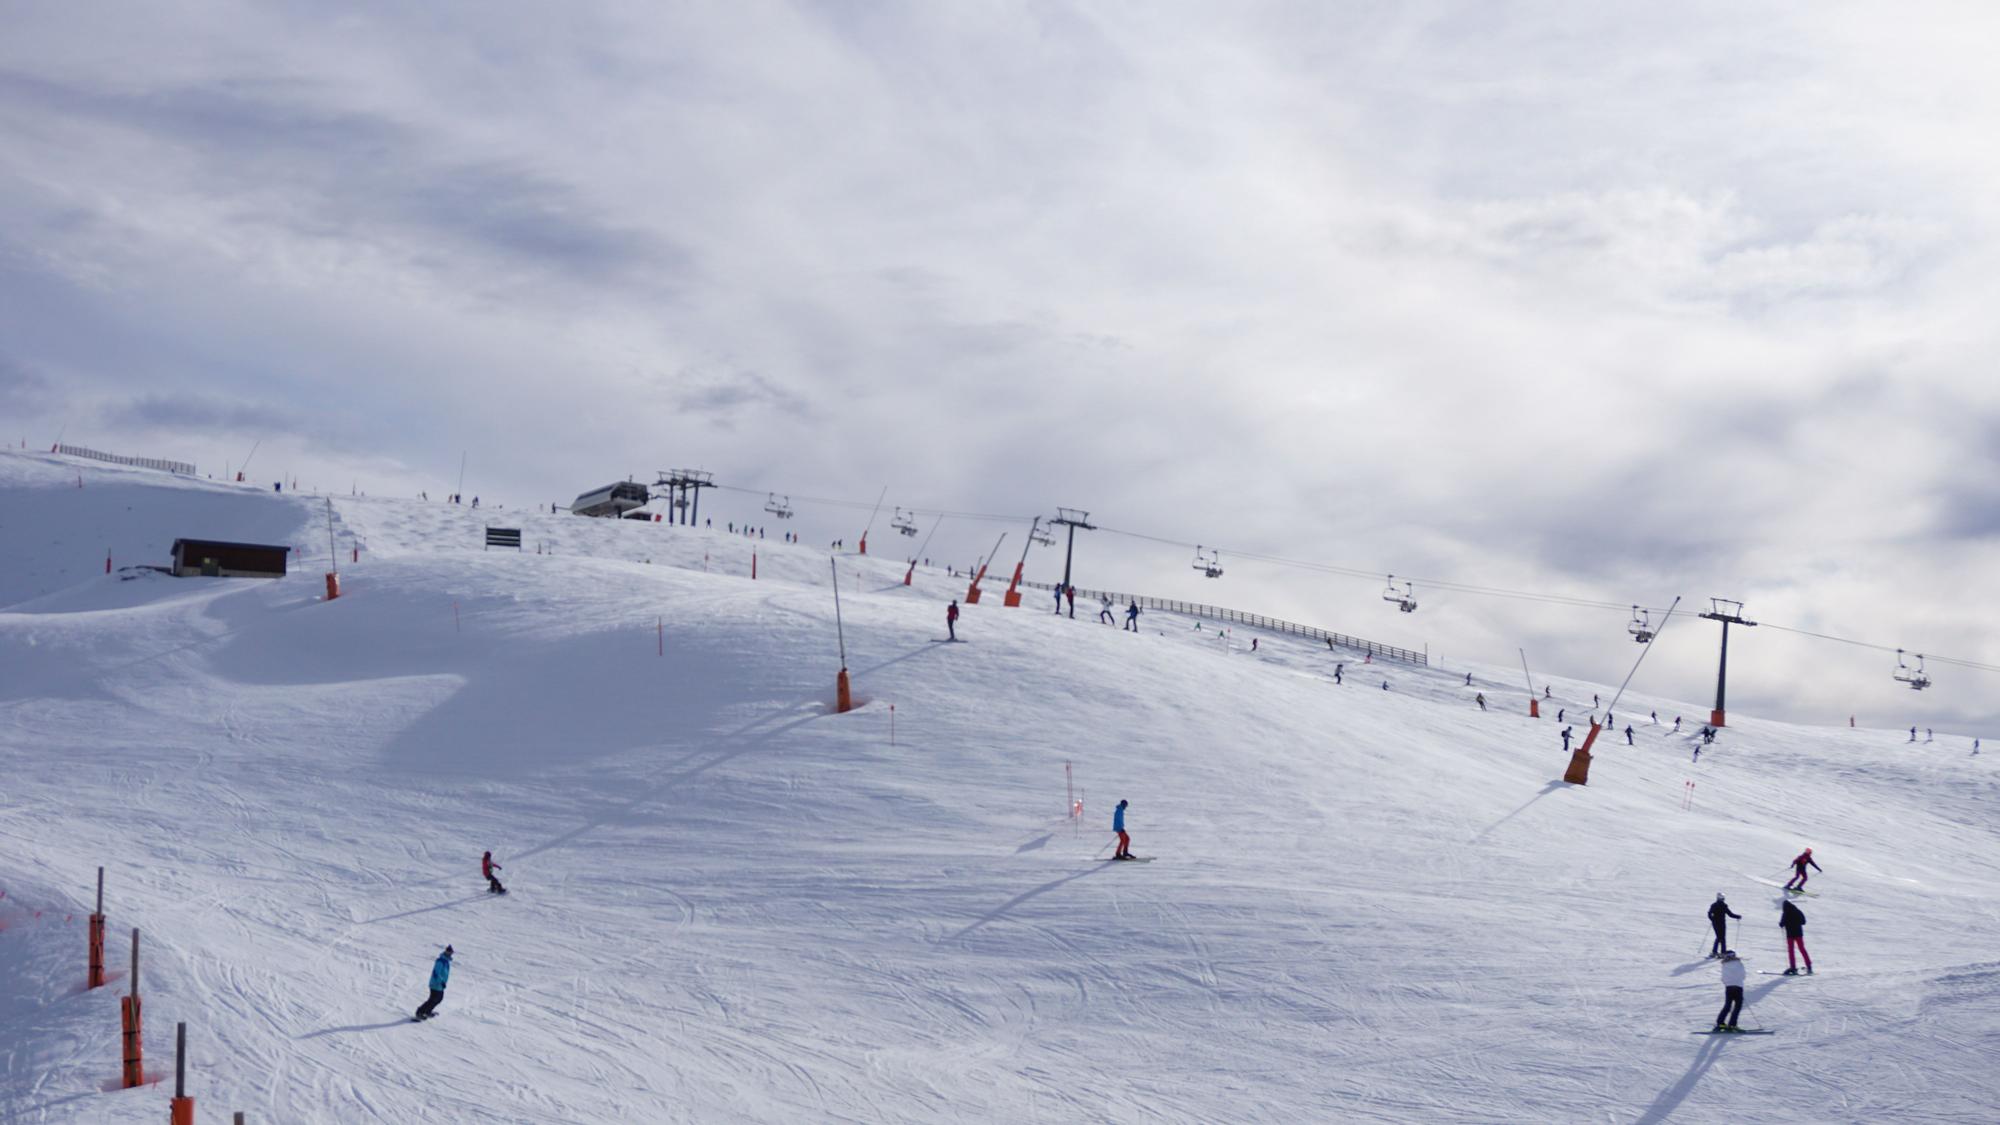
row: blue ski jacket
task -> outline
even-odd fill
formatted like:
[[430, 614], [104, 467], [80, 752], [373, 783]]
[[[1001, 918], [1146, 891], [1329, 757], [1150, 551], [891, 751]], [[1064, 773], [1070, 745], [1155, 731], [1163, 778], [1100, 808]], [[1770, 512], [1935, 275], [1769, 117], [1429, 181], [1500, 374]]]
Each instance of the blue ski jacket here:
[[451, 957], [441, 954], [436, 960], [431, 974], [429, 987], [434, 990], [442, 991], [446, 988], [451, 966]]
[[1112, 827], [1114, 831], [1124, 832], [1124, 824], [1125, 808], [1121, 806], [1115, 808]]

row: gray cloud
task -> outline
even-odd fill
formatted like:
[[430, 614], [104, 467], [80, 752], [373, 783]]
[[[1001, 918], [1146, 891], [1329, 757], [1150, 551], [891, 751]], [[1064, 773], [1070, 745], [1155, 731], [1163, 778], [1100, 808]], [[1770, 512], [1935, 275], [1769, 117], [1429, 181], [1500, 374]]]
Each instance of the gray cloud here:
[[112, 404], [103, 411], [100, 421], [108, 426], [187, 432], [202, 431], [257, 435], [279, 433], [308, 435], [319, 428], [297, 412], [265, 403], [226, 400], [199, 394], [173, 395], [149, 395]]
[[50, 386], [47, 380], [23, 361], [4, 352], [0, 352], [0, 411], [13, 415], [35, 415], [47, 409], [51, 403]]

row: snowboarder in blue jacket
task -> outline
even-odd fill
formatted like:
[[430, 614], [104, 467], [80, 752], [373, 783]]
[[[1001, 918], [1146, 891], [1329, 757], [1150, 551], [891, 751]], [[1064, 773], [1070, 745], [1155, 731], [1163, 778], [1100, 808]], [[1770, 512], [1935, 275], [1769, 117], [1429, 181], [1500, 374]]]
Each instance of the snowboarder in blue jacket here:
[[429, 997], [415, 1013], [415, 1020], [421, 1021], [431, 1017], [442, 1000], [450, 972], [453, 954], [453, 947], [448, 944], [434, 962], [429, 982]]
[[1116, 860], [1129, 860], [1134, 858], [1129, 852], [1130, 840], [1125, 828], [1125, 812], [1129, 801], [1121, 799], [1115, 808], [1112, 827], [1118, 838], [1118, 847], [1112, 858]]

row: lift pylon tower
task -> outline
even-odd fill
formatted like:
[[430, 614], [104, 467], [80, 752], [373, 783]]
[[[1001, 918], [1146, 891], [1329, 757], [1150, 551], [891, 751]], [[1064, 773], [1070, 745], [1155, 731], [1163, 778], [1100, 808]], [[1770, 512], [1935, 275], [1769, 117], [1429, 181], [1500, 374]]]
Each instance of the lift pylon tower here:
[[1728, 631], [1731, 624], [1753, 627], [1758, 623], [1743, 618], [1741, 614], [1743, 602], [1711, 597], [1712, 611], [1698, 615], [1704, 619], [1715, 620], [1722, 623], [1722, 633], [1716, 701], [1710, 719], [1710, 726], [1721, 728], [1725, 725], [1725, 701]]
[[1063, 582], [1063, 586], [1067, 589], [1070, 585], [1074, 543], [1074, 534], [1077, 529], [1094, 530], [1095, 526], [1088, 523], [1089, 512], [1059, 507], [1057, 517], [1048, 522], [1052, 525], [1059, 525], [1067, 527], [1068, 531]]
[[686, 525], [698, 525], [699, 493], [701, 489], [715, 487], [712, 472], [700, 470], [660, 470], [655, 487], [667, 489], [674, 498], [669, 510], [679, 514], [679, 522]]

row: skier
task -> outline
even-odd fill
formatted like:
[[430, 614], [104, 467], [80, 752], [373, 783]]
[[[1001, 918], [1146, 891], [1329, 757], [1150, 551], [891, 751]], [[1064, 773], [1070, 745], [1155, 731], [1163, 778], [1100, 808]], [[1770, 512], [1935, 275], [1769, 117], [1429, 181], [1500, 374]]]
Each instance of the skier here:
[[1711, 959], [1726, 955], [1726, 919], [1733, 918], [1741, 921], [1741, 916], [1734, 913], [1728, 906], [1722, 893], [1719, 892], [1708, 910], [1708, 917], [1715, 934], [1715, 940], [1709, 955]]
[[1627, 740], [1629, 746], [1634, 745], [1634, 735], [1633, 728], [1628, 724], [1624, 730], [1624, 734]]
[[1806, 870], [1808, 865], [1817, 870], [1822, 870], [1812, 858], [1812, 850], [1809, 846], [1797, 857], [1793, 860], [1791, 865], [1794, 869], [1794, 875], [1785, 885], [1785, 890], [1790, 891], [1796, 889], [1802, 891], [1809, 877]]
[[1733, 950], [1724, 950], [1721, 954], [1721, 975], [1725, 988], [1725, 1003], [1718, 1014], [1715, 1031], [1723, 1032], [1738, 1031], [1737, 1021], [1743, 1004], [1746, 973], [1743, 963]]
[[1803, 941], [1803, 931], [1806, 921], [1804, 914], [1790, 901], [1784, 901], [1782, 905], [1779, 927], [1786, 933], [1789, 968], [1782, 975], [1798, 975], [1797, 960], [1802, 957], [1805, 962], [1806, 975], [1813, 975], [1812, 961]]
[[1115, 624], [1113, 609], [1114, 604], [1111, 598], [1106, 594], [1101, 596], [1100, 623]]
[[491, 850], [484, 852], [481, 865], [483, 875], [489, 882], [489, 893], [502, 894], [508, 893], [493, 872], [503, 869], [501, 865], [493, 861]]
[[1326, 638], [1326, 643], [1329, 651], [1335, 651], [1335, 646], [1331, 637]]
[[955, 641], [955, 623], [959, 616], [959, 608], [955, 599], [949, 604], [946, 615], [948, 634], [948, 640]]
[[1675, 716], [1674, 725], [1673, 730], [1675, 734], [1680, 732], [1682, 720], [1680, 716]]
[[1075, 615], [1075, 588], [1073, 584], [1069, 584], [1066, 590], [1066, 595], [1070, 619], [1074, 619]]
[[1259, 638], [1253, 637], [1252, 643], [1250, 651], [1254, 653], [1258, 651]]
[[1572, 728], [1565, 727], [1561, 733], [1564, 751], [1569, 753], [1572, 734]]
[[1124, 629], [1135, 632], [1139, 631], [1136, 622], [1141, 612], [1134, 597], [1130, 603], [1126, 612], [1127, 622]]
[[1471, 686], [1472, 682], [1472, 674], [1467, 671], [1464, 682], [1465, 686]]
[[1342, 684], [1342, 679], [1344, 664], [1337, 663], [1334, 672], [1334, 682], [1338, 685]]
[[1487, 708], [1483, 692], [1476, 694], [1475, 701], [1481, 711], [1485, 711]]
[[1913, 744], [1916, 740], [1916, 727], [1913, 725], [1910, 729], [1910, 736], [1908, 741]]
[[1552, 688], [1546, 685], [1545, 686], [1544, 700], [1552, 698]]
[[1381, 690], [1386, 692], [1390, 690], [1390, 683], [1386, 679], [1381, 682]]
[[453, 946], [447, 945], [435, 961], [429, 980], [429, 996], [416, 1012], [412, 1021], [420, 1021], [431, 1018], [443, 998], [451, 967], [453, 954]]
[[1055, 585], [1053, 595], [1054, 595], [1055, 607], [1054, 611], [1055, 615], [1060, 616], [1062, 612], [1063, 592], [1063, 585], [1059, 583]]
[[1933, 733], [1932, 728], [1925, 728], [1925, 743], [1929, 743], [1933, 741]]
[[1558, 722], [1562, 722], [1566, 721], [1565, 716], [1565, 708], [1559, 708], [1558, 713]]
[[1657, 725], [1659, 721], [1657, 712], [1656, 710], [1651, 713], [1651, 722], [1655, 725]]
[[1118, 838], [1118, 846], [1112, 858], [1116, 860], [1132, 860], [1129, 848], [1130, 841], [1124, 825], [1127, 800], [1121, 799], [1115, 808], [1112, 828]]

